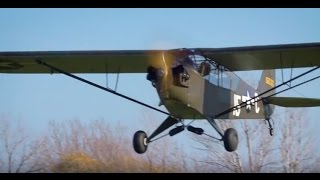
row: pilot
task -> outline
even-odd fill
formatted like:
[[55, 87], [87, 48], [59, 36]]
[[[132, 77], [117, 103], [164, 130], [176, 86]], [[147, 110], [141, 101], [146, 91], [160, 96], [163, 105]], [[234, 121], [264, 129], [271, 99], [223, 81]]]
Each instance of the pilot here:
[[210, 69], [210, 64], [207, 62], [206, 61], [202, 62], [199, 66], [198, 71], [203, 77], [209, 75], [210, 71], [211, 67]]

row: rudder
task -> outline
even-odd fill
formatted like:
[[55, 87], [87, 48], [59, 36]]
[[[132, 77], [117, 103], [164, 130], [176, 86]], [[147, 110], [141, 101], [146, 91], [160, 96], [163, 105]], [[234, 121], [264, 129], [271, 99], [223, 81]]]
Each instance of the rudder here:
[[[259, 94], [263, 93], [268, 90], [275, 87], [276, 85], [276, 79], [275, 69], [270, 69], [266, 70], [263, 70], [259, 83], [257, 90], [257, 91]], [[262, 96], [262, 97], [266, 97], [267, 96], [275, 93], [277, 91], [274, 89], [263, 95]]]
[[[269, 69], [267, 70], [263, 70], [259, 83], [257, 90], [258, 94], [264, 93], [265, 92], [275, 87], [276, 85], [276, 79], [275, 69]], [[270, 116], [273, 114], [274, 110], [274, 105], [267, 103], [265, 104], [264, 102], [265, 117], [266, 119], [270, 119]], [[274, 94], [276, 91], [276, 89], [274, 89], [264, 94], [259, 98], [264, 97]]]

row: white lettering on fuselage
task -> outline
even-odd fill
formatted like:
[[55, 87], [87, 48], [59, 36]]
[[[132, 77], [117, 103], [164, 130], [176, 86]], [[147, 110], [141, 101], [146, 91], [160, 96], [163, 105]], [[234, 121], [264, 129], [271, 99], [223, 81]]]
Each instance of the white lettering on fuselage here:
[[[241, 103], [246, 103], [246, 109], [249, 113], [251, 111], [251, 107], [254, 106], [255, 106], [255, 113], [259, 113], [260, 109], [260, 107], [258, 107], [258, 103], [259, 97], [257, 97], [253, 99], [250, 96], [249, 92], [247, 90], [247, 94], [242, 96], [240, 95], [234, 94], [234, 106], [236, 107], [238, 107], [233, 110], [233, 115], [238, 117], [239, 116], [240, 116], [241, 111], [241, 107], [239, 101], [240, 100], [243, 102]], [[258, 96], [258, 93], [255, 93], [254, 96]]]

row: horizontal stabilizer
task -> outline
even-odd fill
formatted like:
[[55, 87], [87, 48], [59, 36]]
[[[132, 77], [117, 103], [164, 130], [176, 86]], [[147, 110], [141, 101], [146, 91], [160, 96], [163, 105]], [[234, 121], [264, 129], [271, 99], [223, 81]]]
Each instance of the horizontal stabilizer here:
[[320, 99], [310, 98], [292, 97], [269, 97], [268, 99], [267, 97], [268, 103], [280, 106], [287, 107], [311, 107], [320, 106]]

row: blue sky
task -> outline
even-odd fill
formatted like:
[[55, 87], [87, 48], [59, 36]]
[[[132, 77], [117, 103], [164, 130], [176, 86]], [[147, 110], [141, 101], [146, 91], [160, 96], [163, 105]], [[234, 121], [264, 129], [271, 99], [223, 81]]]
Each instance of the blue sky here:
[[[96, 50], [147, 49], [164, 49], [188, 47], [192, 48], [201, 47], [222, 47], [313, 42], [320, 42], [320, 9], [0, 9], [0, 22], [1, 26], [0, 41], [0, 51]], [[113, 123], [131, 127], [129, 134], [133, 134], [135, 130], [143, 129], [150, 133], [153, 129], [146, 129], [145, 125], [140, 123], [144, 112], [150, 113], [154, 116], [156, 124], [160, 123], [166, 116], [127, 101], [62, 75], [26, 75], [0, 74], [0, 115], [8, 117], [13, 120], [22, 121], [27, 124], [27, 127], [35, 132], [44, 131], [48, 121], [53, 120], [62, 121], [76, 118], [86, 121], [102, 118]], [[159, 100], [155, 90], [146, 79], [144, 74], [121, 74], [119, 80], [118, 91], [154, 106], [158, 106]], [[288, 95], [296, 95], [302, 94], [307, 97], [315, 97], [319, 98], [320, 84], [319, 80], [302, 87]], [[106, 76], [102, 74], [81, 74], [79, 75], [102, 85], [106, 85]], [[315, 123], [320, 114], [317, 108], [310, 108], [311, 120]], [[109, 86], [114, 87], [115, 75], [109, 75]], [[304, 71], [294, 71], [295, 75]], [[247, 78], [253, 75], [243, 74]], [[320, 75], [318, 71], [312, 75]]]

